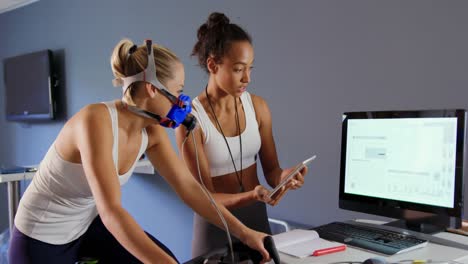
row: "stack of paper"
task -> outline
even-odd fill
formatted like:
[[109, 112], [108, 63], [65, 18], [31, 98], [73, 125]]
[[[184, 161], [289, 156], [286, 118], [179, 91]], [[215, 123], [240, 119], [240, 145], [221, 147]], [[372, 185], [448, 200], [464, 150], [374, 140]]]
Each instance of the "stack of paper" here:
[[302, 258], [313, 255], [317, 255], [316, 256], [333, 252], [338, 251], [343, 251], [346, 247], [345, 245], [340, 243], [327, 241], [319, 237], [318, 233], [313, 230], [296, 229], [291, 231], [283, 233], [278, 234], [273, 236], [275, 244], [278, 250], [283, 253], [297, 257]]

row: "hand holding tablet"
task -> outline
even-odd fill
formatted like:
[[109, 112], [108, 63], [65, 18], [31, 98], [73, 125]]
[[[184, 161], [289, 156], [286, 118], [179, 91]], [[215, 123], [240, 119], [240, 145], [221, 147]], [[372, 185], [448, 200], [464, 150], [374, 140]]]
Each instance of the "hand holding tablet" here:
[[270, 198], [272, 198], [275, 194], [277, 192], [286, 184], [299, 172], [306, 166], [313, 161], [316, 157], [316, 155], [313, 155], [313, 156], [309, 158], [298, 164], [294, 170], [286, 177], [270, 192], [269, 197]]

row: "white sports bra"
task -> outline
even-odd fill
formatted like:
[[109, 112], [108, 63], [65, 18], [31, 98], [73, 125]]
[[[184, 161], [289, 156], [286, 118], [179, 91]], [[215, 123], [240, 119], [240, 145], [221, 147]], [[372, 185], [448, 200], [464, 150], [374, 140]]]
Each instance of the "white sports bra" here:
[[[204, 149], [210, 165], [210, 172], [212, 177], [224, 175], [235, 171], [228, 148], [222, 134], [217, 130], [216, 125], [212, 123], [197, 96], [192, 102], [193, 108], [192, 114], [196, 117], [204, 136]], [[241, 133], [242, 141], [242, 164], [244, 169], [252, 165], [256, 162], [256, 157], [261, 145], [261, 141], [258, 124], [256, 118], [255, 111], [249, 92], [244, 92], [240, 97], [244, 109], [246, 122], [245, 130]], [[225, 137], [228, 143], [232, 153], [236, 168], [240, 171], [240, 151], [239, 136], [233, 137]]]

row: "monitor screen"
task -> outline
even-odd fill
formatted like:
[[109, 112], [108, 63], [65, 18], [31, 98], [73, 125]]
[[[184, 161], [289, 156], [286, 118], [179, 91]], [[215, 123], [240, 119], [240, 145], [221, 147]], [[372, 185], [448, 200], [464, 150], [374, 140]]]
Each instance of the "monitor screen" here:
[[5, 88], [6, 114], [7, 120], [14, 121], [41, 119], [53, 119], [55, 113], [53, 87], [53, 78], [52, 53], [49, 49], [37, 52], [31, 53], [5, 59], [4, 64], [4, 78]]
[[343, 119], [340, 190], [340, 208], [398, 218], [403, 218], [406, 210], [425, 212], [431, 213], [436, 215], [461, 217], [463, 209], [463, 162], [465, 130], [465, 110], [427, 110], [425, 111], [391, 111], [369, 112], [349, 112], [344, 114]]

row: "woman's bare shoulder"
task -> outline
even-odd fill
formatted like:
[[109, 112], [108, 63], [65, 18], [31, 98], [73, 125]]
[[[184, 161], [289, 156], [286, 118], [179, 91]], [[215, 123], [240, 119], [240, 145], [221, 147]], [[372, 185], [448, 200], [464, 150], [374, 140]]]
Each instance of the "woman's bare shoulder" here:
[[265, 99], [264, 99], [260, 96], [254, 94], [250, 94], [252, 102], [255, 112], [257, 119], [260, 125], [265, 121], [267, 121], [271, 119], [271, 115], [270, 110], [267, 103]]
[[74, 115], [68, 120], [64, 126], [65, 130], [67, 128], [75, 130], [80, 129], [84, 127], [92, 127], [97, 129], [101, 129], [107, 127], [111, 128], [111, 124], [109, 112], [107, 108], [104, 104], [100, 103], [92, 104], [87, 105], [82, 108]]
[[83, 135], [90, 133], [94, 135], [94, 137], [102, 138], [107, 136], [111, 133], [112, 129], [110, 118], [105, 105], [101, 104], [91, 104], [85, 106], [81, 109], [67, 121], [57, 137], [56, 142], [56, 147], [62, 155], [62, 156], [67, 157], [67, 160], [74, 160], [77, 158], [68, 156], [78, 149], [78, 143]]
[[263, 97], [260, 96], [255, 94], [249, 93], [253, 104], [256, 109], [258, 108], [260, 110], [264, 108], [268, 108], [268, 105], [266, 101]]
[[101, 103], [95, 103], [93, 104], [89, 104], [80, 109], [74, 116], [72, 119], [74, 118], [78, 119], [82, 119], [90, 121], [93, 120], [99, 120], [104, 118], [108, 119], [110, 115], [106, 105], [105, 105]]

